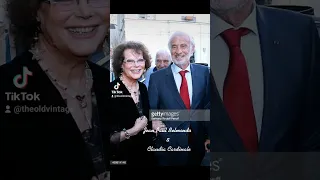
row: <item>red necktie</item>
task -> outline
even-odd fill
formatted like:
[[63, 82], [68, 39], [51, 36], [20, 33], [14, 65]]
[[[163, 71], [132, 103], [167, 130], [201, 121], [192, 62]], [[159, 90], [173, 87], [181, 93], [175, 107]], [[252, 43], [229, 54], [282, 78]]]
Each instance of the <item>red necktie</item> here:
[[[179, 72], [182, 78], [182, 80], [180, 88], [180, 95], [187, 109], [190, 109], [191, 107], [190, 103], [190, 99], [188, 90], [188, 86], [187, 81], [185, 75], [188, 71], [186, 69], [185, 71], [181, 71]], [[193, 134], [191, 126], [191, 123], [189, 127], [191, 131], [188, 135], [188, 139], [189, 145], [191, 145], [193, 138]]]
[[234, 125], [234, 126], [242, 140], [245, 147], [249, 152], [256, 152], [258, 149], [258, 142], [256, 124], [254, 113], [249, 81], [248, 72], [246, 64], [245, 58], [240, 48], [241, 37], [249, 33], [249, 29], [241, 28], [238, 30], [230, 29], [223, 32], [222, 37], [228, 45], [230, 52], [230, 58], [228, 72], [224, 83], [223, 96], [224, 103], [227, 111]]
[[187, 109], [190, 109], [191, 108], [190, 104], [190, 100], [189, 96], [188, 87], [187, 81], [185, 76], [186, 72], [188, 72], [186, 69], [185, 71], [181, 71], [179, 72], [182, 78], [182, 80], [180, 88], [180, 95]]

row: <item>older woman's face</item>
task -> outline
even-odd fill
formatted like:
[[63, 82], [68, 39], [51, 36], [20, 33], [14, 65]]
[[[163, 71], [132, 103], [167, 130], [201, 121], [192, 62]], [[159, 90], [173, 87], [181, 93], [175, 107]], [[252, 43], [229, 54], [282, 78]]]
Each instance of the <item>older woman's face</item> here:
[[42, 4], [38, 12], [38, 17], [40, 18], [41, 28], [45, 36], [52, 42], [55, 47], [62, 51], [70, 53], [76, 56], [88, 56], [95, 52], [102, 43], [107, 33], [107, 29], [109, 28], [110, 0], [94, 0], [96, 1], [79, 0], [78, 3], [73, 3], [77, 0], [67, 0], [63, 1], [57, 0], [53, 0], [57, 2], [52, 4], [42, 3]]
[[131, 79], [138, 80], [142, 75], [145, 69], [145, 61], [143, 58], [143, 54], [140, 50], [140, 52], [136, 52], [132, 49], [126, 49], [124, 52], [124, 63], [123, 61], [122, 67], [124, 75]]

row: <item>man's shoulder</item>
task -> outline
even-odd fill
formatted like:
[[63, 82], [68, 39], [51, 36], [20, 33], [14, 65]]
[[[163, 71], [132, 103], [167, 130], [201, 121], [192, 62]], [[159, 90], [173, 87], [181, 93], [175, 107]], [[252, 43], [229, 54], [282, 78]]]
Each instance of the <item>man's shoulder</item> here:
[[204, 69], [208, 69], [208, 67], [204, 65], [195, 63], [192, 63], [191, 66], [193, 66], [195, 68]]
[[257, 5], [258, 12], [262, 13], [263, 16], [269, 18], [267, 17], [272, 17], [273, 20], [277, 22], [282, 23], [294, 22], [295, 25], [297, 25], [297, 23], [304, 23], [308, 22], [308, 23], [314, 19], [309, 15], [304, 14], [297, 12], [289, 10], [272, 7], [262, 6]]
[[161, 69], [151, 73], [150, 77], [157, 78], [162, 77], [167, 74], [168, 70], [172, 71], [171, 70], [171, 66], [166, 67], [168, 68]]
[[[279, 38], [281, 38], [284, 40], [289, 41], [288, 43], [298, 44], [298, 46], [302, 46], [302, 42], [311, 40], [309, 38], [305, 38], [310, 36], [310, 32], [315, 31], [311, 28], [316, 28], [314, 20], [310, 15], [307, 15], [297, 12], [269, 7], [263, 7], [259, 6], [258, 11], [258, 26], [264, 25], [263, 28], [269, 28], [268, 33], [275, 35]], [[308, 44], [308, 42], [305, 43]]]
[[148, 75], [149, 76], [153, 73], [153, 69], [156, 67], [151, 67], [146, 71], [145, 75], [146, 73], [146, 77]]
[[190, 70], [195, 69], [198, 71], [201, 71], [205, 73], [209, 73], [210, 70], [209, 70], [208, 66], [206, 66], [199, 64], [194, 63], [190, 65], [192, 66], [191, 67], [192, 69]]

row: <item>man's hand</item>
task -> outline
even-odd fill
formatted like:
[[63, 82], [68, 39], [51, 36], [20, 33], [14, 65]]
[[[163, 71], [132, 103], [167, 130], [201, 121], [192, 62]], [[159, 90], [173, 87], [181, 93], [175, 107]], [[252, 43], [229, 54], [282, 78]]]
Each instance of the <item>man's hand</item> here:
[[152, 121], [152, 128], [154, 131], [155, 129], [156, 135], [159, 130], [164, 130], [166, 128], [165, 124], [161, 121]]
[[210, 140], [208, 139], [207, 139], [204, 144], [206, 152], [210, 152], [210, 149], [209, 150], [207, 146], [208, 144], [210, 148]]

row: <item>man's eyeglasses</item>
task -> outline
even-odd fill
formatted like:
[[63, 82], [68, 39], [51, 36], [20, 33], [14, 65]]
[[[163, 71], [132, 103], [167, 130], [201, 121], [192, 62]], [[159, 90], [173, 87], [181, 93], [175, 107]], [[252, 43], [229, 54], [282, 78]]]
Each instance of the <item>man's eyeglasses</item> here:
[[144, 59], [140, 59], [136, 61], [129, 59], [123, 61], [125, 62], [125, 63], [131, 66], [134, 66], [135, 64], [140, 65], [144, 65], [145, 61]]
[[[44, 2], [51, 4], [55, 6], [55, 8], [56, 8], [61, 11], [70, 11], [76, 9], [78, 5], [80, 0], [47, 0]], [[88, 5], [94, 8], [110, 7], [110, 0], [86, 0]]]

